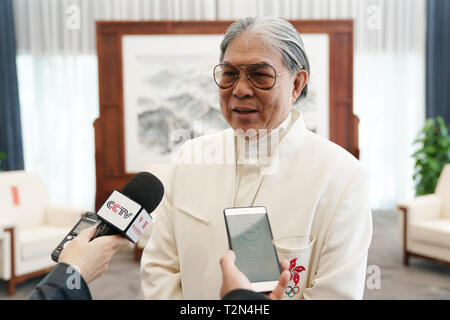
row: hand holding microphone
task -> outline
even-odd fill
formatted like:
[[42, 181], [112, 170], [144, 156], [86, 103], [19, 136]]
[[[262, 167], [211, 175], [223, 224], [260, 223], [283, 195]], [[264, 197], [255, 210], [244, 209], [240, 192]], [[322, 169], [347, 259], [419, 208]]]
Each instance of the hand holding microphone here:
[[135, 243], [140, 239], [152, 220], [150, 213], [154, 211], [161, 201], [164, 194], [164, 189], [163, 185], [159, 179], [153, 175], [147, 172], [141, 172], [132, 177], [124, 186], [121, 192], [115, 190], [109, 197], [97, 213], [87, 212], [55, 249], [52, 254], [52, 258], [55, 262], [59, 262], [59, 257], [64, 248], [84, 229], [94, 226], [98, 229], [93, 238], [117, 234]]
[[62, 252], [59, 258], [59, 263], [65, 263], [74, 267], [77, 269], [87, 283], [89, 283], [100, 277], [107, 269], [110, 260], [120, 247], [127, 244], [128, 240], [119, 235], [103, 236], [90, 241], [98, 230], [94, 227], [93, 227], [82, 230], [74, 240], [70, 242]]
[[83, 229], [72, 241], [68, 242], [66, 247], [59, 256], [59, 262], [53, 269], [36, 287], [30, 294], [28, 300], [91, 300], [92, 298], [88, 284], [101, 276], [106, 271], [109, 261], [118, 249], [123, 245], [127, 244], [128, 240], [119, 235], [115, 235], [100, 237], [91, 241], [97, 231], [95, 227]]
[[[145, 172], [141, 172], [133, 177], [126, 183], [121, 192], [114, 191], [96, 214], [91, 212], [85, 213], [68, 234], [51, 254], [52, 259], [59, 264], [37, 285], [28, 298], [34, 300], [43, 300], [92, 299], [87, 283], [91, 282], [99, 277], [106, 271], [109, 261], [119, 248], [130, 241], [136, 244], [152, 220], [150, 213], [158, 206], [162, 199], [164, 191], [161, 181], [152, 174]], [[73, 269], [77, 269], [83, 280], [79, 283], [80, 287], [68, 284], [71, 280]]]

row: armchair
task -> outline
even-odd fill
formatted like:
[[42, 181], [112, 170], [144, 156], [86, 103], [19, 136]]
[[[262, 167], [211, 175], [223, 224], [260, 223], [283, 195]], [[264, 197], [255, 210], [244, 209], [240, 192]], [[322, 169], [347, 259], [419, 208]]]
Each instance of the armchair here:
[[425, 258], [433, 261], [450, 265], [450, 163], [443, 168], [434, 193], [428, 195], [418, 196], [411, 201], [397, 204], [397, 208], [401, 214], [399, 216], [399, 223], [401, 238], [403, 249], [403, 265], [409, 265], [409, 257], [416, 257]]
[[0, 172], [0, 193], [1, 197], [0, 206], [0, 279], [8, 281], [8, 293], [12, 296], [15, 292], [15, 285], [30, 278], [47, 273], [55, 265], [50, 256], [52, 251], [78, 220], [83, 212], [82, 210], [61, 206], [54, 206], [49, 203], [49, 196], [46, 185], [39, 174], [21, 171]]

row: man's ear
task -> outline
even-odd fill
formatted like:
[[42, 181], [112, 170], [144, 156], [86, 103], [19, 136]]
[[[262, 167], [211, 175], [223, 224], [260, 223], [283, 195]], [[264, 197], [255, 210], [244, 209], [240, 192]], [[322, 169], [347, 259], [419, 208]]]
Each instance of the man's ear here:
[[294, 80], [294, 84], [292, 94], [291, 104], [295, 104], [294, 103], [300, 95], [303, 89], [306, 85], [308, 80], [308, 74], [306, 70], [299, 70], [295, 76]]

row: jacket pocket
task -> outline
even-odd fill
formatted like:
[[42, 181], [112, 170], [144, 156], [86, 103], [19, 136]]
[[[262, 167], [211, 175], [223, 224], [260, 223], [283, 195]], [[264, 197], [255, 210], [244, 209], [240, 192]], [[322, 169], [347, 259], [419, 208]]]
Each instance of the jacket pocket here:
[[290, 279], [289, 284], [284, 293], [283, 299], [294, 300], [300, 299], [303, 295], [303, 290], [307, 287], [311, 256], [316, 238], [311, 239], [309, 237], [298, 237], [282, 238], [275, 241], [275, 244], [280, 261], [287, 259], [289, 262]]
[[211, 220], [209, 219], [204, 218], [198, 215], [193, 213], [192, 210], [180, 207], [179, 205], [174, 205], [175, 209], [180, 212], [187, 216], [192, 218], [197, 221], [203, 224], [208, 225], [210, 224]]

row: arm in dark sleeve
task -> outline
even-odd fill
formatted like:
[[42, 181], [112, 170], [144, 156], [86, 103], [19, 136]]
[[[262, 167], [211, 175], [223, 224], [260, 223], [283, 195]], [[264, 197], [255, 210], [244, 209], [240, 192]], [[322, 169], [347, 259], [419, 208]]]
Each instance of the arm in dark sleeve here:
[[43, 279], [31, 293], [28, 299], [31, 300], [92, 300], [91, 294], [87, 284], [79, 272], [73, 267], [64, 263], [58, 263], [54, 269]]
[[243, 289], [237, 289], [229, 292], [225, 295], [223, 296], [222, 300], [269, 300], [264, 294], [256, 292], [251, 290]]

